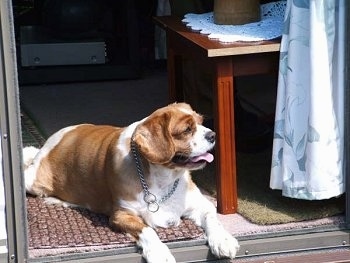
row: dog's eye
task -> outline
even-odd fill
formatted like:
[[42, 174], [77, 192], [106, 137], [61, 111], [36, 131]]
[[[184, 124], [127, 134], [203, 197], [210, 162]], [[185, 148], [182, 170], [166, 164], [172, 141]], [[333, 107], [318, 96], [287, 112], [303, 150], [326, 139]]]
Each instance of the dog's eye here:
[[185, 134], [187, 134], [192, 133], [192, 129], [189, 125], [183, 132]]

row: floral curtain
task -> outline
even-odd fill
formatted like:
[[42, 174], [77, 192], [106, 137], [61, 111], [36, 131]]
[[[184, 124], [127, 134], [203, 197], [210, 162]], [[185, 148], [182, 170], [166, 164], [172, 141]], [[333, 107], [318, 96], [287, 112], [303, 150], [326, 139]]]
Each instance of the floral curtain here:
[[315, 200], [326, 199], [337, 196], [343, 193], [345, 189], [343, 169], [343, 161], [344, 85], [344, 50], [345, 0], [288, 0], [285, 16], [281, 48], [274, 135], [272, 163], [270, 185], [271, 189], [281, 189], [284, 196], [301, 199]]

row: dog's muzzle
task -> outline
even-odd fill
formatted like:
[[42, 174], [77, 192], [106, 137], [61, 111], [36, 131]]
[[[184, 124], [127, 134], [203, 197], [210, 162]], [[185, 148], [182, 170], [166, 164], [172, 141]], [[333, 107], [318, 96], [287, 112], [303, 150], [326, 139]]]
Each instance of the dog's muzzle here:
[[[194, 168], [197, 166], [202, 166], [206, 164], [206, 163], [210, 163], [214, 160], [214, 156], [211, 153], [207, 152], [196, 156], [189, 156], [185, 154], [179, 153], [174, 156], [171, 163], [175, 163], [177, 165], [181, 166], [185, 166], [189, 168]], [[216, 133], [212, 131], [208, 131], [204, 136], [204, 137], [210, 144], [214, 144], [215, 142], [216, 137]]]

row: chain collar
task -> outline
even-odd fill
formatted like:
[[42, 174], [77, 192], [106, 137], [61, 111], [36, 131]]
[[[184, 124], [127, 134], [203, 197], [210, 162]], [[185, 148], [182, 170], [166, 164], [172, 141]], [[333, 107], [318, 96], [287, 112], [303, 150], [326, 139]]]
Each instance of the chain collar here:
[[135, 141], [131, 137], [131, 149], [135, 162], [138, 174], [144, 194], [143, 200], [147, 203], [147, 207], [149, 211], [154, 213], [158, 211], [159, 209], [159, 205], [164, 202], [171, 197], [174, 193], [178, 185], [180, 179], [176, 179], [173, 185], [171, 190], [158, 201], [156, 196], [149, 191], [149, 188], [145, 179], [144, 176], [141, 161], [140, 163], [140, 158]]

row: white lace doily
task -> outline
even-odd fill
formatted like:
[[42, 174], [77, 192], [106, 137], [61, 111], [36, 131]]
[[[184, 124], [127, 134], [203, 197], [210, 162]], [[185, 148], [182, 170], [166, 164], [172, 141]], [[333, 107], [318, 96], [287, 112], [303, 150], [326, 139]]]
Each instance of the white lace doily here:
[[286, 1], [279, 1], [261, 5], [261, 21], [242, 25], [218, 25], [214, 23], [213, 12], [201, 14], [196, 14], [190, 13], [185, 15], [182, 21], [193, 30], [198, 31], [202, 34], [206, 34], [211, 39], [215, 39], [227, 43], [239, 41], [258, 41], [274, 39], [281, 36], [282, 34], [284, 16], [286, 5]]

